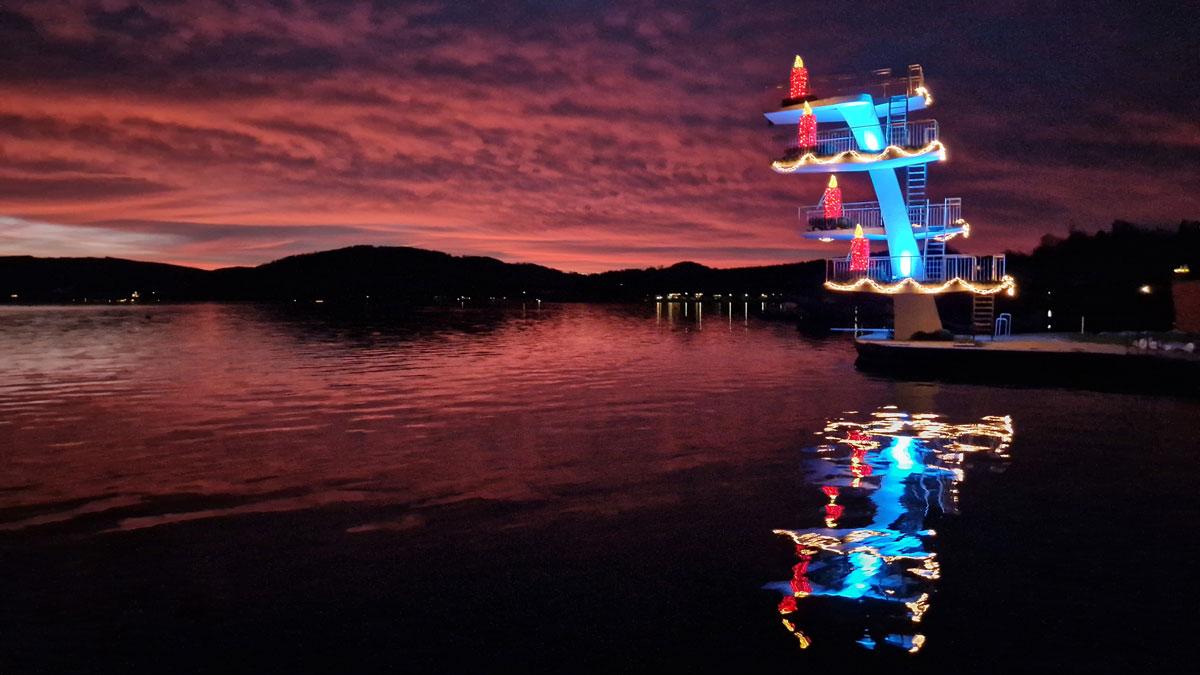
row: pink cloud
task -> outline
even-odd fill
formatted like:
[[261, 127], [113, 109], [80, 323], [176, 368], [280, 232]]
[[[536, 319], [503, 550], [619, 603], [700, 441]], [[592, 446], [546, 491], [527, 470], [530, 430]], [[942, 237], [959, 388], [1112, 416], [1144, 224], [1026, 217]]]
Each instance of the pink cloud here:
[[[791, 49], [803, 44], [813, 69], [854, 69], [865, 57], [836, 37], [846, 18], [821, 15], [823, 31], [798, 30], [789, 5], [740, 18], [638, 5], [599, 13], [545, 8], [472, 13], [460, 6], [432, 4], [387, 9], [359, 2], [332, 10], [321, 3], [298, 3], [293, 8], [203, 2], [161, 6], [18, 3], [7, 43], [18, 76], [0, 83], [0, 212], [23, 221], [96, 227], [79, 251], [96, 251], [98, 232], [146, 234], [158, 222], [171, 235], [146, 248], [146, 257], [210, 266], [258, 263], [290, 253], [361, 243], [411, 245], [586, 271], [670, 263], [686, 258], [718, 266], [786, 262], [831, 254], [797, 237], [796, 207], [820, 196], [820, 179], [774, 175], [767, 166], [788, 130], [769, 131], [761, 117], [762, 92], [785, 76]], [[1195, 164], [1178, 166], [1168, 179], [1153, 168], [1169, 159], [1168, 145], [1191, 128], [1183, 116], [1130, 106], [1103, 122], [1112, 129], [1145, 128], [1146, 150], [1106, 164], [1082, 150], [1089, 128], [1049, 114], [1024, 127], [1021, 112], [934, 90], [952, 160], [933, 169], [933, 196], [962, 196], [977, 235], [969, 248], [1029, 248], [1044, 231], [1103, 226], [1113, 219], [1168, 221], [1198, 214], [1196, 198], [1175, 186], [1199, 178]], [[1051, 150], [1008, 154], [1003, 135], [1021, 133]], [[977, 66], [948, 62], [936, 86], [955, 87], [954, 73]], [[867, 198], [866, 182], [849, 179], [847, 197]], [[46, 253], [32, 238], [25, 253]], [[51, 248], [67, 251], [69, 238]]]

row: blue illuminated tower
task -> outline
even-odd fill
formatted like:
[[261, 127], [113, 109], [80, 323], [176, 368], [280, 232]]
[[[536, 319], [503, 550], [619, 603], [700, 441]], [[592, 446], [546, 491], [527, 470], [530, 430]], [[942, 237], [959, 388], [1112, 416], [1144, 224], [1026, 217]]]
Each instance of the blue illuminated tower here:
[[796, 72], [804, 64], [797, 56], [789, 97], [782, 100], [780, 107], [764, 114], [772, 124], [798, 128], [797, 138], [788, 147], [785, 156], [772, 162], [772, 169], [782, 174], [866, 173], [877, 201], [842, 204], [839, 215], [831, 218], [822, 204], [800, 209], [806, 238], [827, 242], [850, 242], [859, 226], [867, 242], [886, 242], [887, 255], [835, 258], [827, 261], [825, 287], [833, 291], [882, 293], [894, 296], [896, 339], [906, 339], [916, 332], [942, 329], [933, 298], [937, 293], [958, 291], [976, 294], [975, 323], [990, 325], [993, 294], [1014, 289], [1013, 280], [1005, 274], [1004, 255], [978, 257], [946, 254], [945, 242], [956, 236], [969, 236], [970, 227], [961, 217], [961, 199], [953, 198], [933, 203], [926, 195], [928, 165], [947, 159], [947, 149], [941, 140], [936, 119], [913, 119], [913, 115], [926, 110], [933, 102], [919, 65], [910, 66], [904, 76], [894, 77], [890, 70], [878, 71], [865, 82], [849, 84], [844, 80], [808, 94], [806, 68], [803, 73], [803, 86], [797, 87]]

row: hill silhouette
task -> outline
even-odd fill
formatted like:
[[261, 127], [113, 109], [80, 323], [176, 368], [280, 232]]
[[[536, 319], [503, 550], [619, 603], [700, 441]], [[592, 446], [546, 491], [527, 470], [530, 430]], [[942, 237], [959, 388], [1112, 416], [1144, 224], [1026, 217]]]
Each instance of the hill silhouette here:
[[[886, 325], [891, 313], [886, 297], [855, 293], [851, 300], [823, 291], [824, 261], [815, 261], [756, 267], [716, 269], [692, 261], [669, 266], [588, 274], [570, 273], [534, 264], [504, 262], [491, 257], [460, 256], [410, 247], [353, 246], [348, 248], [291, 256], [254, 267], [236, 267], [209, 271], [173, 265], [108, 258], [39, 258], [28, 256], [0, 257], [0, 302], [103, 302], [129, 299], [135, 291], [142, 301], [190, 301], [205, 300], [287, 302], [342, 301], [342, 307], [358, 303], [435, 304], [501, 302], [540, 299], [548, 301], [641, 301], [672, 293], [732, 296], [749, 301], [767, 293], [771, 300], [795, 303], [794, 315], [816, 325], [849, 325], [856, 310], [863, 325]], [[1019, 291], [1015, 298], [1000, 297], [998, 311], [1011, 312], [1019, 330], [1077, 330], [1083, 318], [1089, 330], [1166, 329], [1173, 323], [1170, 283], [1181, 276], [1174, 269], [1200, 270], [1200, 221], [1182, 221], [1177, 229], [1151, 229], [1116, 220], [1110, 230], [1089, 234], [1074, 232], [1064, 239], [1047, 235], [1032, 253], [1008, 253], [1008, 272], [1017, 279]], [[950, 293], [938, 299], [948, 328], [969, 315], [969, 296]]]
[[463, 297], [477, 300], [525, 297], [564, 301], [582, 300], [605, 301], [641, 300], [649, 296], [677, 292], [801, 294], [819, 289], [824, 269], [821, 261], [761, 267], [716, 269], [688, 261], [664, 268], [634, 269], [583, 275], [527, 263], [507, 263], [490, 257], [460, 256], [410, 247], [353, 246], [334, 250], [292, 256], [253, 267], [234, 267], [209, 271], [181, 266], [108, 258], [39, 258], [28, 256], [0, 257], [0, 292], [23, 302], [73, 302], [129, 299], [136, 291], [142, 300], [173, 301], [216, 300], [299, 301], [370, 298], [378, 302], [442, 302]]

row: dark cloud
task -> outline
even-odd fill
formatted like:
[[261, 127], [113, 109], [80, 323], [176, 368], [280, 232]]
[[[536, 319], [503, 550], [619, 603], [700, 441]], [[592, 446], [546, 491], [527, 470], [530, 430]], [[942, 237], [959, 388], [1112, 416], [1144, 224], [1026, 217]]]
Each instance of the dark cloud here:
[[137, 5], [131, 5], [119, 10], [112, 11], [96, 8], [89, 10], [88, 15], [91, 22], [97, 28], [121, 34], [129, 37], [143, 40], [161, 37], [167, 34], [171, 28], [170, 23], [160, 18], [150, 15], [141, 7]]
[[45, 178], [29, 178], [7, 177], [0, 180], [0, 199], [27, 200], [27, 199], [74, 203], [84, 201], [156, 194], [173, 190], [171, 186], [142, 179], [125, 177]]

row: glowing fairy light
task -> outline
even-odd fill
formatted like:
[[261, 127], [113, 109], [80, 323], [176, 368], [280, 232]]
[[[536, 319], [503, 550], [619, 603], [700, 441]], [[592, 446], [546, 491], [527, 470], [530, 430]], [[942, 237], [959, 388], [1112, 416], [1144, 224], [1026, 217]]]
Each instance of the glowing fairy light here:
[[[953, 226], [961, 229], [961, 234], [965, 238], [970, 238], [971, 227], [969, 223], [960, 217], [954, 221]], [[957, 230], [933, 237], [934, 241], [944, 242], [954, 238], [960, 234]]]
[[882, 284], [870, 278], [862, 278], [850, 283], [844, 284], [827, 281], [823, 286], [830, 290], [842, 292], [853, 292], [868, 289], [874, 292], [886, 294], [894, 294], [904, 292], [911, 292], [923, 294], [937, 294], [953, 291], [967, 291], [982, 295], [991, 295], [1011, 290], [1010, 295], [1015, 295], [1015, 280], [1010, 276], [1005, 275], [996, 285], [982, 286], [958, 277], [953, 278], [937, 285], [925, 285], [910, 277], [893, 284]]
[[[918, 149], [911, 151], [896, 145], [889, 145], [877, 154], [864, 154], [854, 150], [843, 151], [830, 156], [818, 157], [814, 152], [807, 152], [794, 159], [772, 161], [772, 168], [779, 173], [791, 173], [804, 166], [812, 165], [863, 164], [893, 159], [911, 158], [936, 153], [940, 160], [946, 160], [946, 148], [940, 141], [935, 140]], [[803, 147], [815, 147], [815, 118], [813, 118], [813, 146], [800, 146]], [[803, 127], [805, 116], [801, 116], [800, 125]]]

